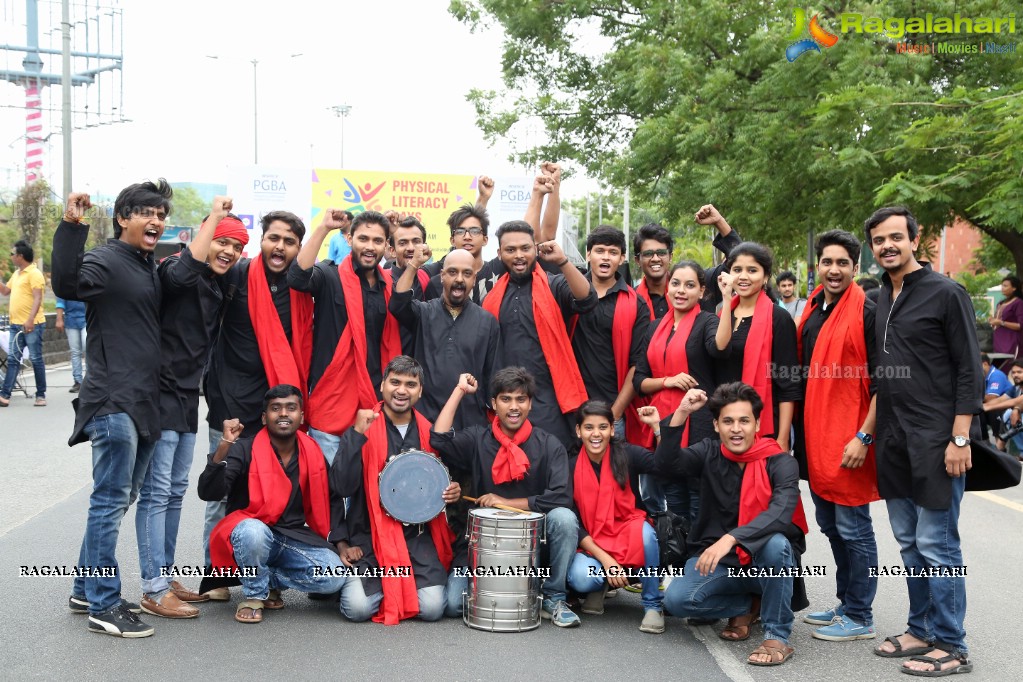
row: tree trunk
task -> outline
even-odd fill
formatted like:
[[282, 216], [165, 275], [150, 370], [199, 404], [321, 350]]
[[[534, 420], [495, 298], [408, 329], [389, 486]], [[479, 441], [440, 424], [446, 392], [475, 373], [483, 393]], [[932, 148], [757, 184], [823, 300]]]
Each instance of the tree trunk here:
[[1000, 243], [1008, 249], [1012, 255], [1015, 263], [1017, 276], [1023, 272], [1023, 234], [1014, 230], [996, 228], [976, 222], [971, 221], [976, 227]]

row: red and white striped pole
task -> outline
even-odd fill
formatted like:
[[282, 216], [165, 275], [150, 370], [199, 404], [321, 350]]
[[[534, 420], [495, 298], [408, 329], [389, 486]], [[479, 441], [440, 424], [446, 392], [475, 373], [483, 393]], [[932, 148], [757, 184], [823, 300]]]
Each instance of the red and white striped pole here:
[[26, 141], [25, 174], [26, 184], [36, 181], [41, 178], [43, 161], [42, 116], [40, 93], [38, 81], [26, 84], [25, 88], [26, 98]]

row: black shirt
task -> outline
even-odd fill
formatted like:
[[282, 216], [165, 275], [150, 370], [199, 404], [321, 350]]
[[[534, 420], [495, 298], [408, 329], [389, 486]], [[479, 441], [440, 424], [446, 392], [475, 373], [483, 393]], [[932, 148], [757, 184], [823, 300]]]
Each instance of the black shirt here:
[[499, 325], [495, 317], [471, 301], [466, 301], [457, 317], [453, 317], [441, 298], [424, 302], [414, 299], [413, 292], [393, 293], [389, 306], [391, 313], [398, 319], [403, 329], [412, 334], [414, 341], [411, 354], [423, 365], [425, 375], [422, 397], [416, 408], [431, 422], [436, 419], [458, 381], [460, 374], [468, 372], [476, 378], [481, 389], [474, 394], [464, 396], [453, 420], [453, 427], [458, 430], [471, 425], [483, 425], [487, 423], [485, 398], [497, 359], [499, 336]]
[[[629, 483], [634, 495], [637, 509], [645, 511], [640, 492], [639, 475], [644, 474], [652, 474], [656, 472], [656, 467], [654, 453], [643, 448], [629, 443], [624, 443], [628, 460], [628, 473]], [[580, 452], [576, 457], [582, 457], [587, 459], [591, 465], [599, 483], [601, 477], [602, 463], [596, 463], [589, 459], [585, 452]], [[583, 522], [576, 505], [575, 510], [579, 523], [579, 543], [590, 534]], [[572, 469], [574, 481], [574, 467], [578, 464], [573, 464]]]
[[134, 423], [140, 441], [151, 443], [159, 440], [161, 427], [159, 410], [160, 344], [160, 311], [161, 286], [153, 257], [115, 238], [85, 254], [84, 250], [90, 226], [61, 221], [54, 235], [52, 255], [52, 288], [58, 297], [86, 302], [87, 341], [85, 354], [88, 367], [76, 405], [75, 423], [69, 446], [86, 441], [85, 426], [94, 416], [126, 412]]
[[[707, 284], [704, 295], [700, 302], [701, 307], [705, 312], [714, 313], [722, 301], [720, 289], [717, 285], [717, 277], [724, 268], [724, 261], [706, 271], [706, 280]], [[732, 229], [728, 235], [724, 236], [717, 232], [711, 244], [726, 256], [736, 246], [742, 242], [737, 230]], [[671, 306], [664, 295], [649, 292], [653, 307], [655, 320], [660, 320], [669, 311]], [[667, 279], [664, 285], [667, 286]]]
[[[409, 329], [402, 325], [399, 330], [403, 354], [412, 356], [415, 340], [414, 335], [414, 331]], [[425, 300], [425, 292], [417, 272], [417, 274], [413, 279], [412, 289], [409, 291], [417, 300], [421, 301]], [[404, 273], [405, 269], [398, 266], [397, 260], [391, 265], [390, 272], [393, 283], [397, 283]], [[426, 285], [429, 287], [429, 280]]]
[[[598, 300], [595, 308], [589, 313], [576, 318], [571, 339], [576, 360], [590, 399], [602, 400], [610, 406], [616, 401], [625, 377], [618, 378], [612, 342], [615, 312], [619, 301], [624, 299], [628, 292], [628, 286], [625, 280], [618, 276], [614, 285]], [[649, 310], [644, 298], [637, 296], [637, 314], [630, 336], [631, 340], [626, 371], [637, 364], [646, 349], [645, 340], [646, 330], [649, 325]], [[591, 281], [591, 274], [586, 274], [587, 279]]]
[[[261, 418], [263, 397], [269, 386], [250, 315], [248, 300], [248, 273], [253, 261], [244, 258], [222, 278], [221, 285], [225, 292], [225, 308], [222, 321], [213, 346], [205, 389], [208, 412], [207, 418], [211, 429], [222, 430], [224, 420], [238, 418], [244, 426], [243, 437], [251, 437], [262, 428]], [[283, 273], [276, 276], [267, 271], [266, 275], [273, 302], [286, 337], [291, 340], [291, 293]]]
[[160, 263], [158, 270], [162, 282], [160, 395], [161, 429], [180, 432], [196, 433], [198, 426], [199, 387], [207, 364], [210, 342], [218, 321], [218, 315], [223, 297], [219, 280], [206, 263], [194, 259], [188, 249], [184, 249], [181, 253], [167, 258]]

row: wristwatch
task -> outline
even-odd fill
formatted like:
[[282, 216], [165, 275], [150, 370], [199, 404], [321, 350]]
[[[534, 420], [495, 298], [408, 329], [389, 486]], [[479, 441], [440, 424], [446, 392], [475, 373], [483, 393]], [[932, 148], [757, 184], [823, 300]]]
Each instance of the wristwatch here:
[[873, 435], [863, 432], [857, 432], [856, 436], [861, 442], [864, 446], [868, 446], [874, 443], [874, 439]]
[[959, 435], [954, 435], [951, 440], [957, 447], [965, 447], [971, 443], [970, 439], [965, 436]]

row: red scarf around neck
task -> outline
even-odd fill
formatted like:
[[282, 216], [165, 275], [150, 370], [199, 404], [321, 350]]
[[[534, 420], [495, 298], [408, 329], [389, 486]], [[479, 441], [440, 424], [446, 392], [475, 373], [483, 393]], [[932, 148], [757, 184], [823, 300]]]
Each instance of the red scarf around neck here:
[[583, 446], [577, 457], [574, 473], [574, 499], [583, 526], [598, 546], [609, 554], [622, 566], [641, 567], [645, 565], [643, 542], [643, 528], [646, 522], [646, 513], [637, 508], [634, 494], [627, 477], [625, 487], [619, 486], [614, 477], [610, 460], [610, 451], [605, 451], [601, 464], [599, 481], [588, 455]]
[[530, 467], [529, 459], [520, 446], [528, 439], [534, 429], [527, 419], [516, 432], [513, 437], [509, 437], [501, 430], [499, 418], [495, 416], [492, 422], [492, 434], [500, 445], [491, 470], [492, 479], [495, 485], [500, 485], [515, 480], [523, 480]]
[[[763, 401], [764, 407], [761, 418], [761, 433], [775, 435], [773, 391], [771, 375], [771, 365], [773, 334], [773, 317], [775, 305], [762, 289], [758, 297], [744, 348], [742, 375], [742, 381], [755, 389]], [[733, 312], [740, 302], [740, 296], [734, 296], [731, 302], [731, 309]]]
[[[847, 506], [859, 506], [879, 499], [874, 446], [869, 446], [867, 456], [862, 466], [854, 469], [841, 468], [844, 447], [850, 441], [850, 435], [858, 432], [868, 412], [871, 399], [863, 314], [866, 296], [861, 287], [854, 282], [835, 303], [817, 338], [811, 357], [803, 406], [803, 423], [810, 484], [816, 494], [831, 502]], [[823, 286], [819, 286], [812, 294], [801, 319], [797, 336], [799, 359], [803, 358], [803, 328], [818, 306], [817, 298]]]
[[[209, 541], [211, 564], [214, 568], [237, 568], [230, 536], [235, 527], [244, 520], [254, 518], [272, 527], [287, 507], [292, 491], [291, 483], [273, 449], [267, 429], [263, 427], [253, 439], [248, 477], [249, 504], [245, 509], [237, 510], [223, 518], [212, 530]], [[318, 535], [326, 539], [330, 530], [330, 502], [327, 470], [324, 456], [316, 442], [304, 433], [298, 431], [296, 445], [303, 506], [307, 525]]]
[[[313, 337], [312, 332], [313, 302], [310, 294], [290, 289], [291, 338], [289, 343], [276, 308], [266, 275], [261, 254], [250, 261], [247, 279], [247, 299], [249, 313], [269, 386], [288, 384], [300, 388], [303, 396], [307, 395], [309, 369], [311, 358]], [[281, 273], [282, 280], [286, 273]]]
[[[550, 371], [556, 397], [562, 413], [574, 412], [588, 397], [561, 314], [561, 310], [551, 291], [546, 273], [535, 262], [532, 274], [532, 309], [534, 321], [543, 354]], [[483, 300], [482, 307], [500, 320], [500, 308], [511, 276], [507, 273], [499, 278], [491, 291]]]
[[[363, 462], [363, 482], [370, 519], [373, 550], [379, 566], [393, 574], [409, 569], [409, 574], [404, 576], [386, 575], [381, 578], [383, 593], [380, 609], [372, 620], [395, 626], [403, 619], [415, 617], [419, 613], [416, 583], [405, 537], [403, 524], [385, 513], [380, 502], [379, 476], [388, 460], [387, 420], [382, 412], [382, 403], [378, 403], [373, 410], [379, 414], [365, 434], [367, 441], [362, 450]], [[454, 538], [447, 523], [446, 516], [443, 512], [426, 524], [445, 572], [450, 569], [453, 556], [452, 546]], [[436, 455], [429, 446], [431, 423], [417, 412], [413, 412], [422, 450]]]
[[[739, 526], [744, 526], [769, 508], [773, 490], [766, 466], [767, 458], [782, 454], [787, 455], [773, 438], [762, 438], [757, 436], [751, 448], [741, 455], [733, 454], [722, 443], [720, 448], [723, 456], [731, 461], [745, 464], [740, 494], [738, 521]], [[801, 498], [797, 497], [797, 504], [790, 521], [806, 533], [808, 529]], [[741, 564], [746, 566], [753, 559], [746, 550], [737, 545], [735, 549]]]
[[[652, 378], [664, 378], [674, 376], [683, 372], [689, 374], [689, 368], [686, 344], [701, 310], [698, 302], [693, 308], [685, 313], [672, 334], [672, 330], [675, 325], [674, 310], [670, 310], [661, 320], [652, 336], [647, 349], [647, 358]], [[677, 409], [686, 392], [679, 389], [666, 387], [649, 396], [650, 404], [657, 407], [661, 417], [669, 415]], [[641, 445], [649, 449], [653, 446], [655, 438], [651, 429], [646, 427]], [[687, 418], [681, 438], [681, 447], [687, 447], [689, 443], [689, 422]]]
[[[316, 384], [306, 404], [307, 421], [312, 427], [338, 436], [354, 423], [357, 409], [370, 409], [377, 401], [376, 388], [372, 384], [367, 364], [367, 346], [361, 278], [355, 271], [351, 253], [337, 266], [343, 290], [348, 320], [336, 347], [333, 358]], [[380, 350], [381, 370], [395, 357], [402, 352], [397, 320], [388, 311], [384, 324]], [[376, 272], [383, 282], [385, 305], [389, 303], [392, 290], [390, 274], [378, 266]]]
[[639, 285], [635, 289], [638, 296], [639, 296], [645, 300], [647, 304], [651, 321], [656, 320], [656, 315], [652, 299], [646, 281], [645, 276], [641, 280]]

